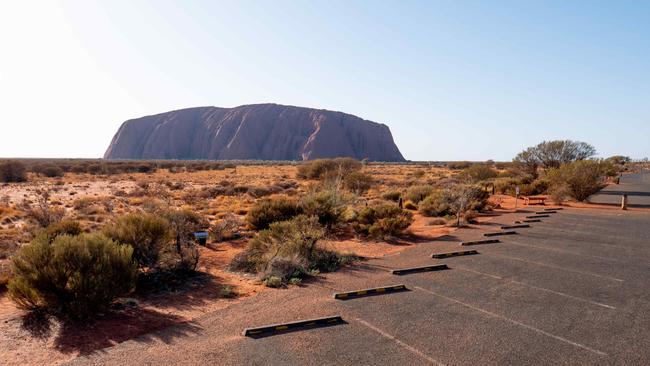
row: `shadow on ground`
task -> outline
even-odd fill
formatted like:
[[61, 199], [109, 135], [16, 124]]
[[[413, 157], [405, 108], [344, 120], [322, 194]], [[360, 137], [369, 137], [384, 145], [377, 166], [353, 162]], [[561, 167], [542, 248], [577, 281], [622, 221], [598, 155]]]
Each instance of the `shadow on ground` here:
[[[38, 313], [31, 313], [22, 317], [22, 327], [34, 337], [44, 339], [54, 336], [53, 343], [54, 348], [65, 354], [72, 354], [87, 355], [130, 339], [134, 339], [139, 342], [149, 342], [160, 341], [168, 344], [175, 339], [196, 334], [201, 330], [199, 326], [180, 317], [148, 309], [138, 309], [115, 312], [111, 312], [94, 320], [85, 322], [59, 318]], [[164, 328], [168, 328], [167, 332], [153, 332]]]

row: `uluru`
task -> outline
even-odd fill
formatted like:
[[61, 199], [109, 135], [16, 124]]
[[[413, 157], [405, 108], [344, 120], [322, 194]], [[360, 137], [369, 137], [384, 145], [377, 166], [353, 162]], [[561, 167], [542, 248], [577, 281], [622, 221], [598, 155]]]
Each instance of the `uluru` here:
[[374, 161], [398, 162], [406, 161], [395, 144], [389, 126], [340, 112], [274, 104], [254, 104], [231, 108], [207, 107], [188, 108], [129, 120], [123, 123], [113, 138], [104, 156], [105, 159], [195, 159], [228, 160], [250, 159], [259, 160], [308, 160], [320, 158], [349, 157]]

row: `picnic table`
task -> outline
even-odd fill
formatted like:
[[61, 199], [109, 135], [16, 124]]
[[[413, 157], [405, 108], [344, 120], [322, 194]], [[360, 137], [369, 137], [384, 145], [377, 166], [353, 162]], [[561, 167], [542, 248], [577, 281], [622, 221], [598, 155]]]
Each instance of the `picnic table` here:
[[543, 196], [527, 196], [525, 197], [524, 198], [523, 196], [525, 205], [529, 205], [536, 204], [545, 205], [545, 200], [546, 202], [547, 197]]

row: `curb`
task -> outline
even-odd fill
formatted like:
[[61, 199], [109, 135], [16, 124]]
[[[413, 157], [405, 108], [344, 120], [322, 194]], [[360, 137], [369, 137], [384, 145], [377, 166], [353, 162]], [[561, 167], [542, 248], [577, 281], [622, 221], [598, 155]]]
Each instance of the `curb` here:
[[551, 215], [543, 214], [541, 215], [536, 215], [526, 216], [527, 219], [546, 218], [549, 218], [550, 216]]
[[393, 270], [390, 272], [394, 275], [402, 275], [406, 274], [424, 272], [435, 271], [446, 270], [450, 268], [446, 265], [444, 264], [442, 265], [434, 265], [419, 267], [415, 267], [400, 269]]
[[536, 215], [542, 215], [551, 214], [555, 214], [558, 212], [554, 211], [543, 211], [539, 212], [535, 212]]
[[461, 242], [461, 246], [479, 245], [484, 244], [491, 244], [500, 243], [500, 240], [496, 239], [490, 239], [488, 240], [479, 240], [475, 241]]
[[501, 226], [501, 229], [508, 229], [525, 228], [530, 228], [531, 226], [527, 224], [520, 224], [518, 225], [513, 225]]
[[480, 254], [475, 250], [469, 250], [467, 251], [461, 251], [445, 253], [434, 254], [433, 253], [432, 258], [438, 259], [442, 259], [447, 258], [460, 256], [471, 255]]
[[340, 316], [332, 316], [330, 317], [326, 317], [293, 322], [276, 324], [259, 327], [244, 329], [243, 336], [257, 338], [278, 334], [280, 334], [303, 329], [312, 329], [316, 327], [324, 327], [342, 324], [346, 324]]
[[562, 210], [565, 208], [545, 208], [544, 211], [553, 211]]
[[359, 290], [347, 292], [336, 293], [333, 295], [334, 299], [344, 300], [361, 297], [377, 295], [389, 293], [408, 291], [405, 285], [401, 284], [397, 285], [382, 287]]
[[487, 237], [499, 236], [508, 235], [515, 235], [518, 233], [515, 231], [504, 231], [502, 232], [484, 233], [483, 235]]

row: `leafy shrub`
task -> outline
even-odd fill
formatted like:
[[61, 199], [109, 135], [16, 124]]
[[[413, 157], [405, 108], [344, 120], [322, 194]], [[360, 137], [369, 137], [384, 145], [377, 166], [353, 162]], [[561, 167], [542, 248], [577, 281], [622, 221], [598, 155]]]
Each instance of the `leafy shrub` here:
[[338, 158], [334, 159], [318, 159], [305, 162], [298, 166], [297, 177], [303, 179], [322, 179], [330, 177], [343, 177], [362, 168], [361, 162], [351, 158]]
[[465, 169], [471, 166], [473, 163], [466, 161], [461, 161], [457, 162], [451, 162], [447, 163], [447, 167], [452, 170], [460, 170]]
[[394, 205], [388, 204], [382, 204], [376, 206], [366, 207], [359, 212], [357, 222], [354, 226], [356, 232], [362, 235], [378, 238], [385, 239], [396, 236], [408, 228], [413, 221], [413, 216], [410, 212], [405, 211]]
[[79, 222], [70, 220], [64, 220], [59, 222], [51, 224], [41, 232], [46, 236], [48, 242], [52, 242], [55, 238], [59, 236], [64, 235], [76, 236], [81, 234], [82, 230]]
[[386, 200], [391, 201], [398, 202], [401, 196], [401, 192], [396, 190], [394, 191], [390, 191], [383, 194], [382, 193], [382, 198]]
[[58, 166], [54, 165], [45, 165], [47, 166], [42, 166], [37, 169], [38, 173], [51, 178], [56, 177], [60, 177], [64, 176], [64, 172], [63, 169]]
[[317, 217], [308, 217], [304, 215], [300, 215], [290, 220], [272, 223], [269, 228], [260, 232], [257, 237], [250, 241], [246, 250], [235, 257], [231, 263], [231, 269], [254, 273], [260, 273], [265, 280], [270, 280], [273, 285], [277, 284], [277, 280], [271, 278], [280, 278], [280, 284], [286, 283], [292, 278], [300, 278], [310, 276], [319, 271], [334, 271], [351, 259], [317, 246], [325, 234], [325, 230], [319, 223]]
[[274, 288], [278, 288], [282, 286], [283, 283], [282, 278], [272, 275], [270, 276], [269, 276], [263, 280], [263, 284], [268, 287]]
[[0, 182], [22, 182], [26, 181], [26, 168], [24, 164], [20, 162], [16, 161], [7, 161], [3, 162], [0, 162]]
[[22, 247], [13, 258], [12, 272], [13, 276], [8, 285], [10, 297], [21, 307], [27, 309], [41, 309], [78, 318], [85, 318], [105, 309], [116, 297], [127, 293], [133, 289], [136, 277], [136, 268], [131, 259], [133, 248], [118, 244], [101, 234], [83, 234], [75, 237], [66, 235], [57, 237], [51, 244], [45, 240], [37, 239], [30, 244]]
[[452, 204], [453, 198], [450, 190], [438, 190], [428, 196], [422, 201], [419, 203], [418, 208], [419, 212], [424, 216], [433, 217], [440, 217], [449, 215], [453, 214], [452, 209]]
[[316, 216], [321, 224], [329, 227], [341, 221], [347, 207], [347, 200], [345, 196], [340, 193], [336, 188], [328, 188], [313, 192], [303, 197], [299, 203], [302, 213], [309, 216]]
[[104, 228], [104, 232], [106, 236], [119, 243], [126, 244], [133, 248], [133, 258], [137, 263], [140, 268], [149, 268], [154, 267], [158, 264], [162, 251], [168, 247], [172, 235], [168, 221], [157, 215], [145, 213], [136, 213], [118, 217], [115, 221]]
[[604, 187], [604, 176], [609, 166], [608, 164], [597, 160], [582, 160], [562, 165], [561, 167], [550, 171], [548, 175], [553, 191], [563, 189], [573, 198], [579, 201], [584, 201], [591, 195], [597, 192]]
[[465, 169], [461, 173], [461, 177], [467, 181], [472, 183], [476, 183], [497, 177], [498, 173], [490, 166], [486, 164], [475, 164]]
[[261, 230], [268, 228], [271, 223], [275, 222], [288, 220], [300, 214], [301, 212], [301, 208], [296, 200], [291, 199], [284, 197], [277, 197], [270, 199], [264, 199], [257, 201], [253, 207], [248, 212], [246, 218], [248, 222], [254, 229]]
[[408, 188], [404, 196], [405, 199], [417, 204], [429, 195], [436, 191], [436, 187], [429, 185], [419, 185], [413, 186]]
[[433, 193], [420, 203], [419, 210], [425, 216], [441, 217], [444, 216], [454, 215], [458, 218], [465, 213], [472, 210], [477, 211], [483, 210], [487, 206], [488, 202], [489, 194], [480, 187], [471, 185], [456, 185], [448, 188], [439, 190]]
[[358, 171], [356, 171], [348, 174], [344, 177], [343, 182], [343, 186], [348, 190], [354, 193], [359, 195], [364, 193], [368, 191], [372, 186], [374, 182], [373, 177], [369, 174]]

